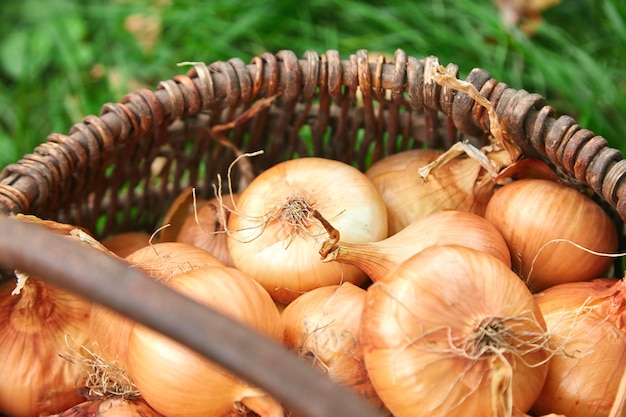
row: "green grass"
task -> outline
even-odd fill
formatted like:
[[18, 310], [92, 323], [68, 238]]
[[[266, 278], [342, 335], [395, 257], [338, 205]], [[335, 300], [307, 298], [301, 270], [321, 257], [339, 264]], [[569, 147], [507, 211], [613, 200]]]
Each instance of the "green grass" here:
[[[121, 100], [124, 94], [141, 87], [155, 88], [158, 82], [185, 71], [175, 64], [184, 61], [215, 61], [238, 57], [247, 62], [262, 52], [289, 49], [300, 55], [309, 48], [321, 52], [336, 48], [345, 57], [361, 48], [391, 54], [399, 47], [414, 56], [437, 55], [442, 63], [453, 62], [460, 66], [462, 77], [474, 67], [486, 68], [495, 77], [511, 86], [543, 94], [558, 112], [572, 115], [583, 126], [606, 138], [612, 146], [626, 150], [626, 62], [626, 3], [622, 0], [567, 0], [545, 12], [542, 23], [533, 37], [526, 35], [519, 28], [504, 24], [498, 10], [490, 0], [432, 0], [418, 1], [392, 0], [385, 2], [346, 0], [313, 0], [309, 2], [230, 0], [196, 1], [151, 1], [23, 0], [19, 2], [4, 2], [0, 9], [0, 113], [0, 168], [29, 152], [52, 132], [66, 133], [71, 125], [89, 114], [97, 114], [104, 103]], [[161, 23], [161, 30], [152, 49], [147, 49], [124, 27], [128, 17], [137, 14], [152, 17]]]

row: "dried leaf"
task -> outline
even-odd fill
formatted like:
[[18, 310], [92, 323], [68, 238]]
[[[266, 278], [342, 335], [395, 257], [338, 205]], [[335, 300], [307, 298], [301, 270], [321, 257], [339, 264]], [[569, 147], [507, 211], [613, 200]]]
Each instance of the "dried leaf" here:
[[474, 85], [466, 81], [460, 80], [440, 65], [433, 69], [432, 79], [438, 84], [466, 94], [487, 110], [490, 124], [490, 137], [491, 145], [478, 149], [467, 141], [457, 142], [436, 160], [419, 170], [419, 174], [425, 181], [432, 170], [463, 154], [465, 154], [474, 159], [488, 172], [492, 179], [498, 178], [499, 172], [519, 160], [523, 155], [521, 149], [509, 134], [507, 120], [500, 120], [491, 102], [478, 91]]

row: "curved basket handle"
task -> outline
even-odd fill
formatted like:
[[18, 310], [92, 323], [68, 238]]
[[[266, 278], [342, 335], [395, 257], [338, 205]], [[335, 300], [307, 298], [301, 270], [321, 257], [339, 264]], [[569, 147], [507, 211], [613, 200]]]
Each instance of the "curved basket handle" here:
[[143, 273], [124, 264], [99, 251], [65, 238], [39, 226], [25, 223], [0, 214], [0, 266], [38, 276], [51, 284], [64, 288], [114, 310], [183, 344], [222, 366], [248, 382], [263, 389], [291, 410], [305, 417], [324, 417], [332, 415], [368, 417], [383, 417], [380, 413], [351, 391], [338, 385], [302, 361], [280, 344], [217, 312], [196, 302], [153, 280]]

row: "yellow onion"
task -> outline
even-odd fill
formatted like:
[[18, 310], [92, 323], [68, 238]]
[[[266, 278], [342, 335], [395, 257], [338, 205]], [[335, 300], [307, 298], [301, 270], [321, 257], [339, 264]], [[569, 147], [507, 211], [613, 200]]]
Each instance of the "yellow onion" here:
[[552, 341], [564, 353], [552, 357], [546, 383], [532, 410], [542, 413], [552, 412], [561, 413], [569, 417], [593, 417], [608, 416], [617, 395], [620, 381], [626, 370], [626, 283], [622, 280], [603, 278], [590, 281], [561, 284], [551, 287], [536, 295]]
[[260, 282], [275, 300], [286, 304], [305, 292], [321, 286], [349, 282], [358, 284], [365, 282], [367, 276], [357, 267], [335, 263], [321, 263], [317, 249], [326, 237], [325, 229], [315, 216], [316, 212], [321, 214], [340, 230], [347, 241], [361, 243], [380, 240], [387, 237], [387, 215], [383, 200], [373, 185], [362, 172], [347, 164], [338, 161], [320, 158], [301, 158], [283, 162], [273, 166], [256, 177], [241, 194], [228, 222], [228, 247], [235, 266]]
[[299, 297], [287, 306], [281, 313], [283, 326], [284, 344], [303, 358], [310, 361], [319, 369], [337, 383], [347, 387], [366, 399], [374, 408], [383, 406], [370, 381], [365, 368], [359, 334], [361, 314], [366, 294], [365, 290], [347, 282], [340, 285], [334, 285], [316, 288]]
[[[124, 259], [131, 267], [138, 268], [149, 275], [160, 281], [166, 281], [177, 274], [190, 270], [210, 265], [221, 266], [221, 262], [207, 251], [189, 244], [177, 242], [162, 242], [143, 247], [133, 252]], [[97, 345], [103, 357], [111, 361], [117, 361], [124, 367], [127, 361], [128, 338], [134, 322], [128, 318], [95, 302], [92, 307], [89, 323], [89, 332], [90, 340]]]
[[77, 393], [82, 377], [80, 368], [60, 356], [66, 352], [67, 346], [66, 338], [79, 345], [86, 344], [88, 337], [88, 326], [91, 303], [85, 299], [46, 283], [35, 277], [30, 277], [24, 284], [19, 294], [11, 295], [15, 283], [7, 281], [0, 285], [0, 388], [0, 412], [12, 417], [33, 417], [60, 412], [84, 400]]
[[127, 262], [158, 280], [162, 281], [166, 281], [176, 274], [209, 265], [218, 266], [224, 266], [214, 255], [203, 249], [187, 243], [179, 242], [160, 242], [139, 249], [129, 255], [125, 258]]
[[161, 221], [161, 226], [153, 237], [152, 243], [170, 242], [175, 241], [178, 233], [181, 227], [188, 215], [193, 213], [194, 206], [198, 204], [202, 204], [208, 200], [197, 197], [193, 187], [188, 187], [176, 196], [176, 197], [170, 204]]
[[381, 241], [369, 243], [357, 244], [340, 240], [335, 243], [332, 239], [323, 245], [320, 252], [326, 261], [335, 261], [354, 265], [362, 269], [374, 282], [382, 279], [397, 265], [420, 251], [432, 245], [454, 244], [468, 247], [483, 251], [494, 256], [510, 267], [511, 263], [509, 251], [507, 245], [499, 231], [486, 219], [474, 213], [456, 210], [448, 210], [429, 214], [412, 223], [397, 233]]
[[[192, 417], [223, 416], [244, 406], [254, 411], [262, 417], [283, 415], [282, 407], [260, 389], [251, 386], [231, 374], [226, 370], [186, 347], [159, 333], [136, 323], [131, 330], [128, 349], [128, 373], [148, 404], [166, 417]], [[278, 341], [283, 337], [279, 312], [269, 294], [254, 280], [238, 270], [226, 267], [207, 266], [173, 276], [166, 284], [175, 290], [236, 320]]]
[[389, 235], [393, 235], [415, 221], [431, 213], [447, 209], [454, 209], [472, 212], [480, 215], [484, 214], [487, 202], [493, 193], [495, 183], [483, 177], [484, 172], [477, 161], [468, 157], [457, 157], [431, 171], [427, 179], [422, 179], [418, 174], [418, 170], [437, 159], [443, 152], [439, 150], [427, 149], [414, 149], [393, 154], [375, 163], [365, 172], [382, 196], [388, 212]]
[[161, 417], [163, 416], [154, 410], [144, 401], [140, 398], [130, 398], [110, 397], [108, 398], [91, 400], [83, 402], [59, 414], [56, 414], [49, 417]]
[[155, 234], [153, 243], [172, 242], [179, 242], [191, 244], [206, 250], [215, 256], [226, 266], [233, 266], [226, 242], [225, 225], [231, 210], [238, 198], [239, 194], [230, 194], [210, 199], [197, 197], [193, 188], [189, 187], [179, 194], [170, 205], [162, 221], [164, 227]]
[[383, 280], [374, 283], [368, 289], [361, 321], [361, 338], [367, 371], [380, 398], [395, 417], [427, 416], [431, 417], [462, 416], [485, 417], [519, 415], [529, 410], [539, 394], [548, 370], [549, 346], [544, 322], [533, 296], [524, 284], [506, 265], [489, 254], [460, 246], [437, 246], [425, 249], [399, 265]]
[[185, 219], [181, 226], [175, 240], [178, 242], [188, 243], [201, 248], [211, 253], [217, 258], [226, 266], [234, 266], [227, 245], [227, 235], [224, 228], [223, 220], [225, 220], [225, 210], [221, 215], [219, 206], [209, 201], [202, 204], [198, 205], [194, 212], [189, 214]]
[[150, 235], [144, 232], [125, 232], [110, 236], [102, 240], [102, 245], [115, 254], [124, 259], [126, 256], [139, 249], [149, 245]]
[[534, 293], [557, 284], [592, 279], [603, 275], [612, 263], [612, 258], [598, 254], [609, 254], [617, 251], [617, 234], [615, 226], [610, 218], [597, 203], [577, 190], [556, 182], [540, 179], [523, 179], [507, 183], [495, 193], [488, 204], [485, 216], [503, 234], [511, 253], [513, 268], [526, 282]]

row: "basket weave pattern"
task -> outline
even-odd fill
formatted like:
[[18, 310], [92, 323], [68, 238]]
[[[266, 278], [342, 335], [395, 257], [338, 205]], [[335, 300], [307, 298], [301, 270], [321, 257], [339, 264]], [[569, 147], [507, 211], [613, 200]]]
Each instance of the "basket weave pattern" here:
[[[405, 149], [422, 146], [446, 148], [463, 136], [483, 139], [489, 130], [489, 121], [485, 110], [466, 95], [436, 84], [430, 74], [440, 64], [435, 56], [417, 60], [398, 49], [391, 64], [382, 56], [375, 60], [369, 58], [367, 51], [361, 50], [344, 61], [336, 50], [320, 55], [309, 51], [300, 59], [291, 51], [261, 54], [246, 65], [239, 59], [192, 66], [188, 73], [160, 83], [156, 91], [145, 89], [129, 94], [118, 103], [105, 103], [99, 117], [91, 115], [73, 126], [68, 135], [56, 133], [17, 163], [7, 166], [0, 175], [0, 211], [28, 213], [81, 225], [102, 235], [133, 229], [152, 230], [169, 201], [187, 185], [197, 186], [201, 194], [209, 194], [219, 172], [223, 179], [235, 155], [213, 139], [211, 128], [231, 121], [261, 98], [277, 96], [272, 105], [232, 129], [229, 140], [242, 151], [265, 150], [265, 154], [252, 160], [257, 173], [279, 161], [297, 156], [316, 155], [345, 161], [362, 168], [386, 155]], [[492, 102], [526, 156], [545, 158], [562, 174], [587, 185], [624, 218], [626, 214], [624, 183], [626, 164], [619, 151], [608, 146], [605, 139], [582, 127], [570, 116], [555, 117], [553, 110], [540, 95], [513, 89], [494, 79], [483, 69], [473, 69], [466, 78]], [[446, 67], [453, 75], [459, 72], [455, 64]]]

